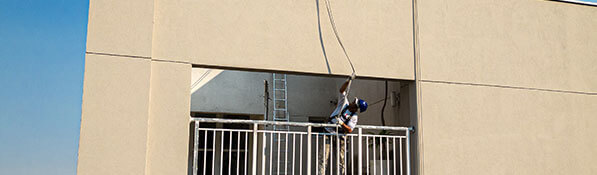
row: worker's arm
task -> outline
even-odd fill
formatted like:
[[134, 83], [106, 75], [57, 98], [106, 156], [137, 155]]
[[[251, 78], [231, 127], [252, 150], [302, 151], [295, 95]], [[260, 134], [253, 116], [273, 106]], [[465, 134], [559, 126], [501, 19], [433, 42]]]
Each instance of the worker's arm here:
[[348, 80], [342, 85], [339, 91], [341, 93], [345, 92], [345, 91], [352, 80], [355, 79], [355, 74], [352, 74]]
[[347, 125], [343, 123], [341, 123], [341, 125], [344, 129], [344, 130], [348, 132], [346, 133], [351, 133], [353, 130]]
[[351, 81], [349, 78], [341, 87], [339, 91], [340, 93], [344, 93], [347, 88], [350, 81]]

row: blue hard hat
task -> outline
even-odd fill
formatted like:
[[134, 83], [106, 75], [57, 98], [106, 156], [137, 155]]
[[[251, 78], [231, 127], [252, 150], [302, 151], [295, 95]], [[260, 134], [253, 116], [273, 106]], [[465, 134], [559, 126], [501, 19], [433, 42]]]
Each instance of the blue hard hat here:
[[356, 99], [357, 103], [357, 104], [359, 108], [359, 112], [361, 112], [361, 113], [367, 110], [368, 106], [367, 102], [361, 99], [356, 98], [358, 99]]

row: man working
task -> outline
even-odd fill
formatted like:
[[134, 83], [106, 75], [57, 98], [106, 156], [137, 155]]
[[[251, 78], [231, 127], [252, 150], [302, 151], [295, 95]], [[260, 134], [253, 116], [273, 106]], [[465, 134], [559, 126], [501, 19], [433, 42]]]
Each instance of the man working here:
[[[333, 134], [337, 134], [336, 129], [341, 133], [347, 134], [352, 132], [356, 125], [358, 121], [357, 111], [363, 113], [367, 108], [367, 103], [363, 100], [356, 98], [355, 97], [354, 101], [349, 102], [347, 98], [348, 94], [347, 94], [346, 90], [350, 83], [354, 78], [354, 74], [341, 86], [340, 91], [340, 95], [337, 106], [330, 116], [328, 123], [333, 124], [339, 124], [342, 128], [325, 128], [327, 132]], [[322, 151], [322, 156], [319, 163], [320, 174], [325, 174], [327, 163], [329, 159], [330, 153], [331, 144], [337, 141], [334, 139], [339, 139], [340, 145], [339, 155], [340, 157], [340, 170], [342, 174], [345, 174], [345, 146], [345, 136], [327, 135], [329, 136], [324, 135], [323, 138], [328, 138], [324, 144], [324, 151]]]

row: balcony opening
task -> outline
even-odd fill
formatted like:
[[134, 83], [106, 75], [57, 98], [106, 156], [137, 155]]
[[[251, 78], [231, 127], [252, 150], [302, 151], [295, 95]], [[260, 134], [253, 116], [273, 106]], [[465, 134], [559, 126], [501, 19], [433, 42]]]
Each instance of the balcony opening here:
[[365, 100], [368, 106], [365, 112], [357, 112], [358, 120], [350, 133], [340, 125], [329, 123], [330, 115], [343, 99], [340, 90], [348, 77], [311, 75], [198, 68], [192, 68], [189, 152], [189, 174], [251, 174], [254, 170], [258, 174], [305, 174], [309, 171], [313, 174], [356, 174], [360, 173], [393, 174], [405, 174], [411, 172], [410, 130], [416, 117], [414, 101], [414, 85], [413, 81], [367, 78], [356, 78], [350, 84], [346, 101]]

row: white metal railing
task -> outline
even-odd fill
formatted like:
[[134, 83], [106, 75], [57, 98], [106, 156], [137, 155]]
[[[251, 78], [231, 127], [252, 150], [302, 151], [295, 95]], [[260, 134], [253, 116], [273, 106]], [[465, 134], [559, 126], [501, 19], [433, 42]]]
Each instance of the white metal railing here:
[[[339, 129], [338, 125], [317, 123], [283, 122], [252, 120], [219, 119], [209, 118], [191, 118], [194, 123], [192, 169], [192, 175], [203, 175], [210, 174], [215, 175], [250, 174], [254, 175], [295, 174], [317, 174], [361, 174], [374, 175], [391, 174], [410, 175], [410, 132], [413, 128], [403, 127], [373, 126], [357, 125], [355, 134], [335, 134], [316, 130], [321, 130], [325, 127]], [[244, 129], [231, 129], [214, 127], [208, 128], [202, 127], [202, 123], [231, 124], [245, 125]], [[270, 129], [277, 125], [292, 127], [287, 131], [278, 131]], [[329, 150], [329, 159], [323, 163], [325, 150]], [[326, 165], [324, 169], [321, 165]]]

